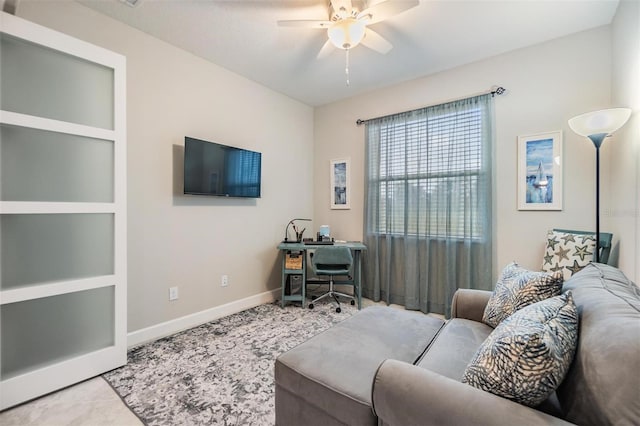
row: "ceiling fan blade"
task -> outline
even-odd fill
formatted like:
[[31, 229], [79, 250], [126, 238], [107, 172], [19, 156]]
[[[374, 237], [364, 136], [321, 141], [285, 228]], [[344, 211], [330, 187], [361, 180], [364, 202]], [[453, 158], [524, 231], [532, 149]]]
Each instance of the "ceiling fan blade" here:
[[317, 20], [279, 20], [277, 22], [279, 26], [284, 27], [295, 27], [310, 28], [323, 29], [327, 29], [332, 23], [331, 21]]
[[386, 19], [410, 9], [419, 5], [419, 0], [386, 0], [372, 6], [364, 10], [358, 14], [357, 19], [367, 18], [367, 25], [371, 25]]
[[361, 44], [369, 48], [382, 54], [388, 53], [393, 47], [388, 41], [376, 32], [368, 28], [367, 28], [366, 32]]
[[327, 40], [317, 55], [317, 59], [323, 59], [327, 57], [328, 55], [334, 51], [334, 47], [331, 41]]

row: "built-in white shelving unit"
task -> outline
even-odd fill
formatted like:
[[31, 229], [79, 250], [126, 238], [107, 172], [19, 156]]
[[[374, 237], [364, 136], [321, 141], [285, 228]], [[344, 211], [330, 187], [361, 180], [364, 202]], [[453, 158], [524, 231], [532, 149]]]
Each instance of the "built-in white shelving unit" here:
[[126, 363], [126, 163], [125, 58], [120, 55], [2, 12], [0, 16], [0, 359], [0, 410], [97, 375]]

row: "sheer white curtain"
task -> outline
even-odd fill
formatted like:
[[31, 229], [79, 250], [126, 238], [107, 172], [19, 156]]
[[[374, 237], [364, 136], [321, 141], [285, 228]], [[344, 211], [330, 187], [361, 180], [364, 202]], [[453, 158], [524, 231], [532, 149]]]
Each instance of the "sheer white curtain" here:
[[492, 191], [492, 96], [488, 94], [371, 120], [366, 123], [366, 141], [365, 242], [368, 249], [364, 261], [363, 295], [373, 299], [404, 305], [406, 308], [449, 315], [452, 296], [457, 288], [471, 288], [492, 289], [492, 229], [491, 225]]

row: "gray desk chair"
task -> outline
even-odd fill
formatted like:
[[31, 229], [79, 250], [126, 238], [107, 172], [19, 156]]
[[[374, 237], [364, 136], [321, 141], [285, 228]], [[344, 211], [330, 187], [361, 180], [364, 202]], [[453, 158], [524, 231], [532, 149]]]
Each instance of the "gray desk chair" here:
[[[600, 251], [600, 257], [599, 262], [605, 264], [609, 263], [608, 262], [612, 244], [612, 234], [600, 232], [600, 240], [598, 244], [598, 247]], [[595, 232], [583, 231], [570, 230], [562, 229], [553, 229], [553, 231], [559, 232], [570, 233], [580, 235], [595, 235]], [[594, 254], [594, 261], [595, 259], [595, 252]]]
[[341, 313], [340, 303], [338, 296], [350, 299], [350, 304], [355, 305], [355, 297], [341, 292], [334, 291], [334, 277], [348, 275], [353, 263], [353, 258], [349, 247], [331, 246], [317, 248], [311, 259], [312, 266], [314, 273], [318, 276], [324, 275], [329, 277], [329, 291], [312, 300], [309, 305], [309, 309], [313, 309], [316, 302], [327, 297], [332, 297], [337, 304], [336, 312]]

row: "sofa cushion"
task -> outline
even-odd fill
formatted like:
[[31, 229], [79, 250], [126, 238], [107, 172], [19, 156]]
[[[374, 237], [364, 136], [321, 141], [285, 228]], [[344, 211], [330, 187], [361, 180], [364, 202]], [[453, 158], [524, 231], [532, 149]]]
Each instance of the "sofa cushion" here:
[[595, 239], [595, 235], [570, 233], [550, 230], [548, 231], [542, 267], [543, 271], [552, 273], [558, 271], [562, 272], [564, 280], [568, 279], [575, 273], [583, 268], [592, 261], [596, 246]]
[[537, 406], [553, 393], [564, 377], [573, 359], [578, 335], [578, 313], [570, 292], [530, 305], [518, 311], [498, 325], [479, 349], [464, 373], [463, 381], [475, 387], [529, 406]]
[[[305, 418], [304, 425], [321, 424], [342, 424], [375, 425], [377, 421], [371, 409], [371, 392], [374, 376], [380, 364], [387, 358], [413, 363], [419, 358], [444, 324], [444, 320], [420, 313], [378, 306], [365, 309], [281, 355], [277, 358], [275, 366], [276, 398], [276, 421], [277, 425], [300, 424], [301, 414], [289, 415], [289, 422], [285, 413], [292, 405], [291, 400], [295, 400], [301, 412], [310, 406], [317, 415], [312, 419]], [[285, 407], [286, 398], [290, 399]]]
[[541, 272], [533, 272], [521, 267], [514, 261], [503, 269], [485, 309], [482, 321], [495, 328], [499, 323], [518, 310], [533, 303], [561, 294], [563, 278], [560, 272], [551, 273]]
[[564, 381], [557, 391], [558, 397], [567, 420], [580, 425], [607, 425], [612, 424], [625, 425], [638, 424], [640, 418], [640, 289], [618, 269], [607, 265], [592, 263], [566, 281], [563, 291], [571, 291], [580, 314], [580, 325], [578, 345], [574, 361]]
[[422, 358], [416, 365], [430, 370], [460, 382], [465, 370], [470, 361], [480, 346], [494, 329], [483, 323], [465, 319], [455, 318], [447, 322]]

